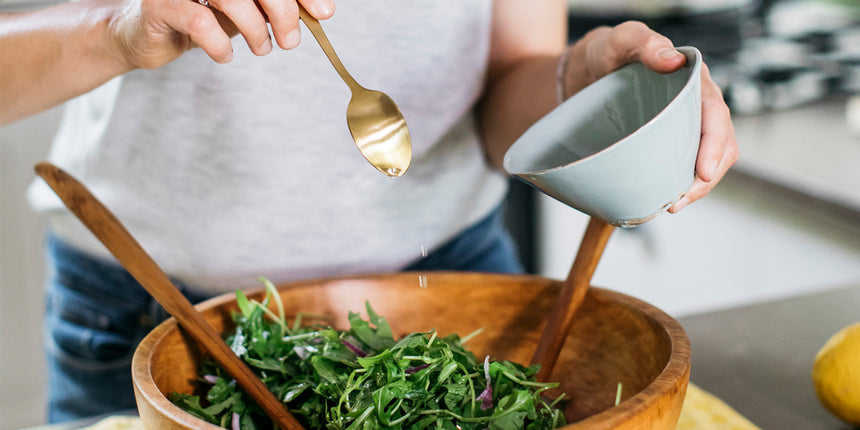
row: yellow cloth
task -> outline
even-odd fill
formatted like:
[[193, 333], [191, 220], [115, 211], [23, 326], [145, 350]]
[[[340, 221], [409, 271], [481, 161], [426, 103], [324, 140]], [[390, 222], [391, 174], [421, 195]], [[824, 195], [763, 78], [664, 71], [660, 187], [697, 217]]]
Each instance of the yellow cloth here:
[[759, 430], [759, 428], [740, 414], [727, 404], [715, 396], [690, 383], [687, 389], [685, 400], [676, 430]]
[[[761, 430], [721, 400], [691, 383], [688, 387], [684, 405], [682, 409], [678, 425], [676, 430]], [[93, 425], [81, 430], [144, 430], [139, 417], [113, 416], [102, 420]]]
[[88, 427], [80, 430], [145, 430], [139, 417], [129, 416], [112, 416], [103, 419]]

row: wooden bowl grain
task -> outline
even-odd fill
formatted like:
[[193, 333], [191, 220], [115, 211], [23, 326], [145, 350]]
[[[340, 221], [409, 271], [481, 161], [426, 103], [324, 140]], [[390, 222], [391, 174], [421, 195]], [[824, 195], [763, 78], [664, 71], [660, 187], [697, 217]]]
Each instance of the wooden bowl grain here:
[[[673, 319], [655, 307], [626, 295], [599, 288], [591, 288], [576, 317], [551, 379], [572, 399], [565, 410], [569, 430], [637, 429], [646, 430], [675, 429], [690, 375], [690, 344], [681, 326]], [[378, 314], [387, 318], [396, 335], [435, 328], [442, 336], [452, 333], [466, 335], [483, 326], [484, 332], [469, 341], [469, 348], [480, 358], [488, 354], [492, 358], [528, 363], [562, 282], [537, 276], [442, 272], [426, 273], [426, 288], [419, 287], [419, 273], [404, 273], [306, 281], [279, 286], [287, 315], [303, 312], [331, 316], [337, 328], [348, 328], [348, 311], [364, 312], [364, 301], [369, 301]], [[204, 356], [193, 340], [171, 319], [156, 327], [142, 342], [133, 357], [132, 372], [136, 399], [143, 424], [149, 429], [218, 429], [186, 413], [168, 401], [164, 395], [173, 391], [192, 393], [198, 388], [196, 380], [197, 364]], [[196, 307], [219, 333], [232, 329], [231, 311], [238, 310], [232, 292], [201, 303]], [[618, 382], [623, 385], [622, 402], [614, 407]], [[250, 297], [262, 297], [264, 290], [248, 293]]]

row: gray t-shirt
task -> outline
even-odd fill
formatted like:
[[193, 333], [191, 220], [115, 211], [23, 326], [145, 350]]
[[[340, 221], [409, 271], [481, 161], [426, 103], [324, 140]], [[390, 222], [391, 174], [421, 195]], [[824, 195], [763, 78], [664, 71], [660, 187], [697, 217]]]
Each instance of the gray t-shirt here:
[[[357, 150], [346, 126], [345, 113], [350, 94], [305, 27], [299, 48], [255, 58], [240, 37], [234, 38], [235, 60], [219, 66], [197, 48], [159, 70], [136, 70], [68, 103], [49, 158], [81, 180], [122, 222], [170, 276], [214, 292], [259, 285], [255, 278], [262, 275], [279, 282], [304, 278], [399, 270], [488, 214], [503, 198], [507, 180], [485, 162], [473, 116], [474, 105], [482, 90], [488, 54], [491, 14], [491, 0], [374, 0], [338, 2], [336, 15], [322, 25], [351, 75], [363, 86], [388, 93], [402, 109], [412, 136], [413, 162], [405, 176], [391, 179], [370, 166]], [[40, 180], [29, 190], [32, 206], [46, 215], [57, 236], [94, 255], [110, 257], [100, 243], [70, 214]]]

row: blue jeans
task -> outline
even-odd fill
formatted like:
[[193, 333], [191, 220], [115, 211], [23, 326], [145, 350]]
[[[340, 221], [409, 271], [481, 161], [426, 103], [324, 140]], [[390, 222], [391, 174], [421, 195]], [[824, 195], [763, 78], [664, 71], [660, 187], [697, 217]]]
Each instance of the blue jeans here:
[[[48, 369], [48, 421], [52, 423], [66, 421], [115, 411], [135, 408], [130, 369], [132, 356], [138, 343], [156, 325], [169, 316], [125, 269], [113, 263], [92, 257], [50, 236], [46, 245], [50, 273], [47, 286], [44, 342]], [[186, 286], [173, 280], [193, 304], [206, 299], [207, 295], [195, 293]]]
[[[167, 314], [123, 268], [111, 262], [94, 258], [50, 236], [46, 244], [50, 271], [46, 295], [45, 344], [48, 367], [48, 420], [53, 423], [135, 408], [130, 366], [133, 354], [139, 342], [157, 324], [167, 318]], [[447, 270], [515, 273], [522, 272], [513, 242], [502, 224], [501, 210], [497, 210], [427, 256], [408, 266], [403, 270]], [[211, 297], [175, 280], [176, 284], [193, 304]]]
[[523, 273], [524, 269], [517, 255], [517, 249], [511, 236], [504, 226], [502, 209], [498, 208], [482, 220], [467, 229], [426, 256], [406, 266], [402, 271], [434, 271], [438, 270], [501, 273]]

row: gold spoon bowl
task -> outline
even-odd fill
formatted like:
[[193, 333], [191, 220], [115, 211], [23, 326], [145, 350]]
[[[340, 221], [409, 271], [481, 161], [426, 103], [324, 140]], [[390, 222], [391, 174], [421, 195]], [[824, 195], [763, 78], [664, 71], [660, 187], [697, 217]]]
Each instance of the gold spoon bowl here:
[[402, 113], [392, 99], [382, 92], [367, 89], [358, 84], [348, 72], [334, 51], [318, 20], [311, 15], [300, 5], [300, 17], [311, 32], [340, 76], [348, 86], [352, 94], [347, 110], [347, 124], [357, 147], [368, 162], [382, 172], [393, 177], [401, 176], [408, 168], [411, 162], [411, 141], [408, 129]]

